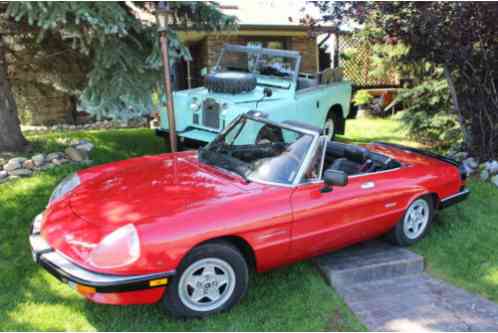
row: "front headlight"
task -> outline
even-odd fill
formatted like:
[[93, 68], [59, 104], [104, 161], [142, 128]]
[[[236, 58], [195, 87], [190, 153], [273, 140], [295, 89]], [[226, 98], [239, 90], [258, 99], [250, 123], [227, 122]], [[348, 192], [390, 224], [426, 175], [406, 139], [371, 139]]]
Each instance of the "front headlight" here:
[[94, 267], [107, 269], [121, 267], [128, 265], [136, 261], [140, 256], [140, 243], [137, 231], [133, 224], [128, 224], [114, 231], [102, 239], [96, 248], [93, 249], [89, 257], [88, 262]]
[[200, 103], [196, 97], [194, 97], [191, 102], [190, 105], [190, 107], [191, 111], [195, 112], [199, 111], [201, 107]]
[[69, 176], [68, 176], [62, 180], [62, 182], [57, 185], [57, 186], [54, 190], [49, 200], [49, 204], [50, 204], [56, 201], [61, 198], [66, 194], [72, 191], [77, 187], [80, 185], [80, 179], [78, 175], [77, 174], [73, 174]]

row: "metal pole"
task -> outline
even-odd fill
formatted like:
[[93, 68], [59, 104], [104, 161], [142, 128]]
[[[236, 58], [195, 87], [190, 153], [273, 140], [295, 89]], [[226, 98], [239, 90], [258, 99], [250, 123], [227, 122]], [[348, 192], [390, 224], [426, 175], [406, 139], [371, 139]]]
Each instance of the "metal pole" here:
[[192, 85], [191, 78], [192, 80], [191, 75], [191, 70], [190, 61], [188, 61], [186, 62], [187, 68], [187, 77], [188, 89], [191, 89]]
[[160, 34], [160, 42], [161, 46], [162, 56], [164, 71], [164, 83], [166, 92], [168, 117], [169, 131], [169, 137], [171, 152], [177, 152], [177, 143], [176, 126], [175, 119], [173, 98], [171, 85], [170, 68], [169, 59], [168, 40], [166, 31], [162, 31]]

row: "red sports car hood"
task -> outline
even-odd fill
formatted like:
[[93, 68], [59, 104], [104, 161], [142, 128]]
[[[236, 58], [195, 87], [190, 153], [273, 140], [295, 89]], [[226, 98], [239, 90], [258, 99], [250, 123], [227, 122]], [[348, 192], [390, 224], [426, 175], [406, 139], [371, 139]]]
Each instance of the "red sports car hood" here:
[[194, 154], [184, 154], [172, 154], [135, 159], [104, 171], [88, 180], [83, 180], [81, 185], [69, 198], [70, 205], [75, 214], [90, 223], [109, 226], [113, 225], [118, 226], [130, 223], [138, 224], [150, 222], [153, 217], [161, 216], [166, 217], [183, 212], [190, 207], [202, 205], [209, 201], [232, 196], [244, 191], [240, 187], [233, 185], [241, 181], [235, 177], [225, 175], [208, 166], [199, 163]]

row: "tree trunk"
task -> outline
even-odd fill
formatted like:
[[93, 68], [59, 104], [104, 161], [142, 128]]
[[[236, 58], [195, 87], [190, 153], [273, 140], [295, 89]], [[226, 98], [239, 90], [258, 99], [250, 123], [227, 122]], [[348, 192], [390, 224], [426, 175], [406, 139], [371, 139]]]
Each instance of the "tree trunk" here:
[[472, 147], [472, 135], [465, 121], [465, 119], [461, 109], [454, 83], [454, 82], [451, 76], [451, 73], [447, 65], [444, 65], [444, 72], [447, 82], [448, 82], [448, 86], [452, 101], [453, 109], [457, 117], [459, 123], [463, 132], [464, 145], [468, 148]]
[[0, 34], [0, 151], [21, 151], [26, 150], [29, 146], [20, 129], [20, 122], [18, 117], [16, 105], [7, 76], [7, 65], [3, 38]]

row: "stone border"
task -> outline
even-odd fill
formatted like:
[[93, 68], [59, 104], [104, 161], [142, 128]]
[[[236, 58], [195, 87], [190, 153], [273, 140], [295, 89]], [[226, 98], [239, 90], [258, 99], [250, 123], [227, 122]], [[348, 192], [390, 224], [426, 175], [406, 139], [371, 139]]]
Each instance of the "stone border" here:
[[25, 125], [21, 126], [23, 132], [41, 133], [55, 131], [70, 131], [93, 130], [111, 129], [128, 128], [148, 128], [148, 119], [143, 117], [138, 118], [134, 118], [126, 121], [114, 121], [106, 120], [83, 124], [58, 124], [51, 126], [35, 126]]
[[90, 142], [85, 140], [73, 140], [64, 152], [53, 152], [45, 154], [41, 153], [33, 155], [31, 158], [21, 157], [15, 157], [11, 158], [7, 161], [0, 158], [0, 184], [23, 177], [30, 177], [34, 174], [39, 171], [55, 168], [55, 167], [70, 163], [76, 163], [89, 164], [92, 162], [89, 158], [90, 152], [94, 149], [94, 145]]

